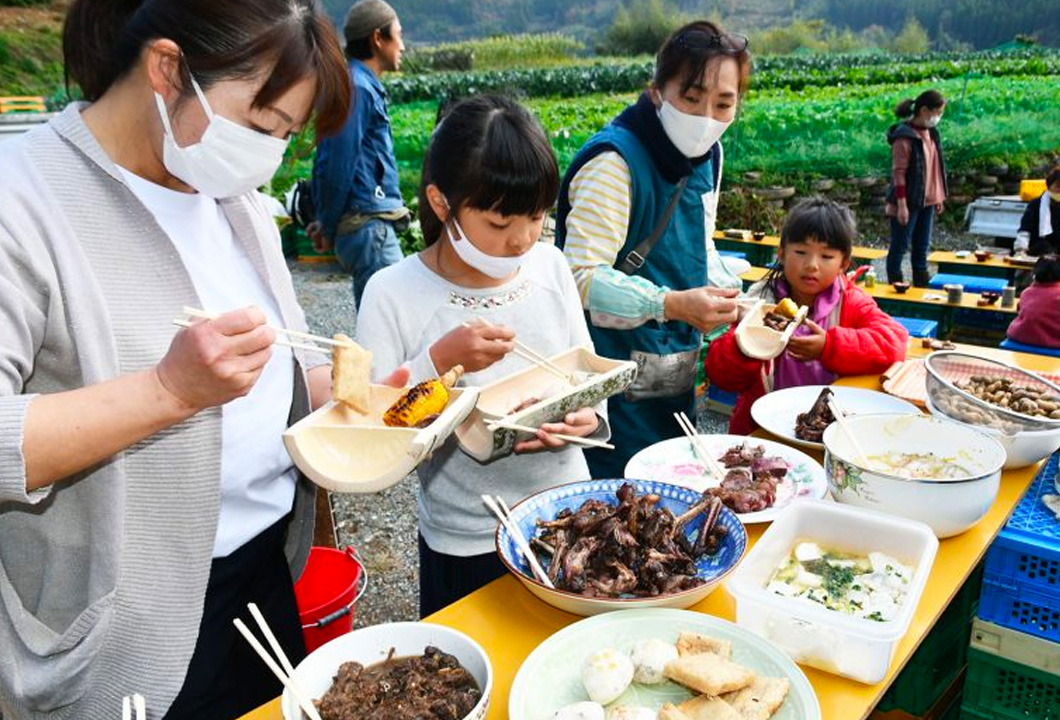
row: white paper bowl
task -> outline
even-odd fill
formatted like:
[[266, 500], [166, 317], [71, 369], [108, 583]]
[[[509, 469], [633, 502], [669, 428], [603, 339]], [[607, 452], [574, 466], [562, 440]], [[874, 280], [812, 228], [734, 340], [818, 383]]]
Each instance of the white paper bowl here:
[[[330, 641], [306, 657], [295, 669], [295, 677], [312, 699], [320, 699], [331, 686], [335, 675], [342, 664], [351, 660], [368, 666], [385, 660], [392, 647], [398, 656], [421, 655], [428, 644], [434, 646], [458, 659], [461, 664], [475, 679], [482, 691], [482, 698], [473, 710], [463, 720], [482, 720], [486, 715], [492, 690], [493, 672], [489, 658], [479, 644], [463, 633], [447, 627], [423, 622], [399, 622], [378, 625], [357, 630]], [[294, 698], [285, 689], [281, 702], [284, 720], [303, 720], [303, 714]]]
[[864, 507], [923, 522], [930, 526], [938, 537], [943, 538], [959, 534], [976, 524], [988, 511], [998, 492], [1001, 470], [1006, 460], [1005, 450], [995, 438], [969, 426], [935, 416], [904, 414], [882, 414], [849, 418], [846, 422], [867, 455], [881, 455], [889, 452], [906, 453], [933, 453], [938, 456], [958, 458], [961, 465], [970, 470], [969, 476], [957, 478], [908, 479], [894, 474], [866, 468], [855, 460], [857, 456], [840, 424], [834, 422], [824, 432], [825, 468], [832, 496], [839, 502]]

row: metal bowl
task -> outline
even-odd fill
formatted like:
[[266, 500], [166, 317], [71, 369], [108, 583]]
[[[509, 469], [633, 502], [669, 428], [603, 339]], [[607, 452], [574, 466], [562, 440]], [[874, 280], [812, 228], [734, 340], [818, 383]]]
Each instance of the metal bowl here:
[[956, 351], [941, 351], [930, 354], [925, 361], [927, 395], [933, 406], [945, 416], [971, 425], [994, 429], [1006, 435], [1014, 435], [1021, 432], [1046, 431], [1060, 429], [1060, 418], [1053, 419], [1028, 415], [981, 399], [957, 387], [956, 383], [981, 375], [1007, 377], [1019, 384], [1060, 398], [1060, 387], [1031, 372], [1015, 367], [1003, 362], [979, 357]]

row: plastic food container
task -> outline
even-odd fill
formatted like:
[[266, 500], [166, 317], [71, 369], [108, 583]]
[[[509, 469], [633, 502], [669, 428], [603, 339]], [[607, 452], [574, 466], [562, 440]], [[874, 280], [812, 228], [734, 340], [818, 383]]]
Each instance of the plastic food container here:
[[[922, 523], [845, 505], [806, 500], [793, 505], [767, 529], [739, 566], [726, 586], [735, 599], [737, 624], [772, 642], [798, 662], [868, 684], [876, 684], [884, 679], [898, 644], [907, 631], [931, 570], [939, 543], [930, 527]], [[786, 598], [767, 591], [765, 587], [774, 572], [797, 543], [811, 540], [824, 548], [866, 555], [875, 551], [883, 552], [914, 568], [913, 579], [895, 619], [882, 622], [853, 617], [801, 598]]]

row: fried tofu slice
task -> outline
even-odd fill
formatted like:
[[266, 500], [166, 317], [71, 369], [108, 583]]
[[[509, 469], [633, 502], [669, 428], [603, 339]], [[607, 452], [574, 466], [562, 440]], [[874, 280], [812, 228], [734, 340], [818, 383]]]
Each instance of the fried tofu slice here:
[[723, 699], [703, 695], [681, 703], [677, 708], [690, 720], [742, 720], [740, 715]]
[[332, 396], [360, 414], [368, 414], [370, 407], [370, 379], [372, 363], [372, 353], [358, 345], [350, 338], [343, 334], [335, 334], [334, 339], [342, 344], [333, 347], [332, 388]]
[[679, 656], [694, 655], [712, 653], [731, 660], [732, 653], [732, 642], [686, 631], [680, 633], [676, 645]]
[[742, 689], [753, 682], [755, 674], [750, 670], [714, 653], [704, 653], [695, 655], [687, 655], [668, 662], [664, 671], [666, 677], [686, 687], [707, 695], [716, 696]]
[[665, 703], [658, 712], [658, 720], [692, 720], [676, 706], [670, 703]]
[[783, 703], [790, 689], [790, 681], [786, 678], [772, 678], [757, 676], [751, 685], [737, 691], [724, 695], [723, 699], [731, 705], [741, 720], [768, 720]]

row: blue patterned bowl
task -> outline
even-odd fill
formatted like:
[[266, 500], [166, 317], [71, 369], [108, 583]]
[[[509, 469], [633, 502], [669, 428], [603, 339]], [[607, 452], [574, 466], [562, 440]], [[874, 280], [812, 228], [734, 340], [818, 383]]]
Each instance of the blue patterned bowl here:
[[[698, 576], [705, 581], [702, 585], [681, 592], [653, 597], [624, 596], [619, 598], [586, 597], [572, 592], [549, 588], [537, 581], [513, 538], [502, 525], [497, 525], [496, 546], [502, 563], [534, 594], [547, 603], [567, 612], [585, 616], [623, 609], [658, 607], [687, 608], [708, 596], [741, 560], [747, 547], [747, 532], [733, 511], [723, 507], [717, 523], [726, 528], [719, 551], [712, 555], [704, 555], [697, 562]], [[660, 495], [659, 505], [679, 517], [699, 500], [701, 494], [688, 488], [661, 482], [643, 480], [609, 479], [577, 482], [559, 486], [532, 495], [512, 508], [512, 519], [526, 538], [533, 537], [538, 519], [552, 520], [563, 509], [577, 510], [586, 500], [595, 499], [617, 505], [616, 493], [624, 483], [631, 483], [639, 494], [652, 493]], [[705, 521], [701, 515], [686, 525], [685, 531], [692, 538]]]

